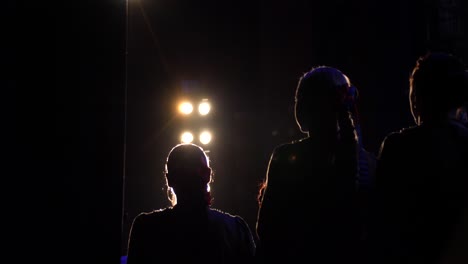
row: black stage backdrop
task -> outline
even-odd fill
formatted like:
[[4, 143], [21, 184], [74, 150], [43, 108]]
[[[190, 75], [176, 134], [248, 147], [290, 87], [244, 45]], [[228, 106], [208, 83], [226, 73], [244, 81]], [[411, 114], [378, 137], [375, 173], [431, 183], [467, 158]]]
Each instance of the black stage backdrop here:
[[293, 118], [293, 95], [299, 76], [313, 66], [328, 65], [342, 69], [361, 92], [360, 108], [364, 145], [369, 151], [377, 153], [380, 142], [387, 133], [412, 124], [407, 97], [408, 77], [416, 59], [431, 48], [452, 51], [467, 61], [467, 7], [465, 1], [292, 1], [144, 1], [104, 0], [100, 1], [66, 1], [62, 3], [6, 2], [4, 12], [10, 20], [5, 53], [7, 78], [4, 83], [6, 116], [14, 117], [14, 143], [8, 156], [18, 157], [5, 177], [13, 179], [19, 188], [6, 200], [14, 209], [7, 217], [20, 226], [13, 229], [11, 242], [20, 250], [13, 258], [30, 258], [61, 263], [118, 263], [125, 253], [130, 223], [136, 214], [169, 205], [163, 189], [164, 160], [170, 148], [178, 142], [178, 133], [185, 123], [175, 114], [175, 105], [180, 96], [207, 97], [213, 102], [213, 116], [203, 124], [215, 131], [213, 143], [208, 146], [215, 174], [213, 186], [214, 207], [243, 216], [254, 231], [257, 206], [256, 199], [258, 185], [264, 176], [270, 153], [276, 145], [301, 137]]

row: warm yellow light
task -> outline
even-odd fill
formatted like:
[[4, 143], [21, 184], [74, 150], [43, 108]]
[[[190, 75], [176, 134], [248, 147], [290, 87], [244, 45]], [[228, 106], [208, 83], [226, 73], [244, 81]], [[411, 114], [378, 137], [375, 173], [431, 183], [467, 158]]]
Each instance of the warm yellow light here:
[[205, 145], [211, 142], [212, 136], [210, 132], [206, 131], [205, 131], [201, 133], [199, 137], [200, 142]]
[[193, 140], [193, 134], [189, 132], [185, 132], [181, 134], [181, 141], [184, 143], [191, 143]]
[[198, 107], [198, 110], [201, 115], [206, 115], [210, 112], [211, 106], [208, 102], [204, 101], [200, 103]]
[[179, 109], [178, 107], [180, 113], [187, 115], [191, 113], [192, 113], [193, 109], [193, 105], [189, 102], [181, 102], [183, 103], [179, 104]]

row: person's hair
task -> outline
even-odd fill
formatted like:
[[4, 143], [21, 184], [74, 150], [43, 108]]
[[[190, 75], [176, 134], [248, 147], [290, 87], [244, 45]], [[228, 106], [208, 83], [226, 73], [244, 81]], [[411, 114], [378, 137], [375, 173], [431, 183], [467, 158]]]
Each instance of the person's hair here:
[[177, 145], [171, 149], [167, 158], [165, 166], [165, 174], [169, 188], [168, 191], [168, 197], [174, 206], [177, 202], [177, 195], [190, 195], [194, 199], [200, 199], [200, 201], [193, 201], [194, 203], [203, 202], [209, 205], [211, 204], [210, 187], [209, 185], [212, 179], [211, 170], [208, 156], [200, 146], [190, 143], [184, 143]]
[[449, 53], [437, 52], [430, 52], [418, 59], [410, 77], [410, 105], [412, 113], [417, 123], [420, 121], [437, 119], [445, 116], [450, 111], [466, 104], [468, 97], [468, 76], [464, 63], [458, 58]]
[[[345, 101], [348, 91], [351, 86], [348, 78], [342, 72], [335, 68], [326, 66], [319, 66], [313, 68], [302, 76], [299, 80], [295, 95], [295, 118], [302, 132], [306, 133], [310, 132], [312, 133], [322, 129], [326, 129], [325, 133], [329, 133], [328, 130], [336, 127], [336, 115], [340, 113], [343, 114], [347, 112]], [[330, 127], [323, 125], [327, 123]]]

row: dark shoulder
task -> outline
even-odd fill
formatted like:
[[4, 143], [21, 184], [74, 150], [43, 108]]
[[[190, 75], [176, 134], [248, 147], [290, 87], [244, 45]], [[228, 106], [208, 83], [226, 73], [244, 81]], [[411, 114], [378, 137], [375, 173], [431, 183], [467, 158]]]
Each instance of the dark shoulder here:
[[398, 131], [392, 132], [387, 135], [385, 139], [386, 140], [395, 141], [402, 140], [409, 137], [413, 137], [421, 132], [421, 127], [419, 126], [410, 126], [412, 127], [403, 128]]
[[242, 217], [238, 215], [234, 215], [217, 209], [210, 209], [210, 216], [211, 222], [216, 229], [221, 232], [225, 235], [237, 241], [243, 241], [241, 244], [250, 248], [248, 254], [250, 255], [254, 254], [255, 244], [252, 231], [247, 223]]
[[227, 212], [215, 208], [211, 208], [209, 209], [210, 215], [210, 217], [214, 219], [218, 219], [224, 221], [237, 221], [237, 219], [241, 218], [240, 216], [231, 214]]
[[[384, 148], [394, 147], [392, 146], [398, 147], [402, 146], [406, 148], [410, 145], [415, 146], [419, 146], [431, 144], [435, 139], [439, 139], [444, 137], [451, 138], [456, 138], [456, 140], [464, 140], [461, 138], [467, 138], [468, 130], [464, 127], [455, 125], [448, 122], [440, 122], [442, 123], [427, 124], [423, 124], [419, 126], [414, 126], [402, 129], [399, 131], [388, 134], [383, 141], [380, 149]], [[458, 135], [455, 136], [453, 131], [457, 131], [454, 133]]]
[[286, 143], [283, 143], [275, 147], [273, 151], [273, 156], [277, 156], [281, 155], [281, 154], [286, 152], [291, 149], [294, 145], [295, 142], [290, 142]]
[[209, 209], [210, 215], [210, 219], [215, 222], [222, 223], [233, 228], [238, 228], [243, 229], [247, 228], [248, 230], [248, 227], [245, 221], [241, 216], [228, 213], [218, 209], [212, 208]]
[[404, 128], [398, 131], [396, 131], [392, 132], [385, 136], [384, 140], [382, 142], [380, 147], [379, 154], [380, 156], [384, 149], [395, 148], [399, 147], [400, 146], [404, 146], [409, 142], [413, 141], [421, 131], [421, 128], [417, 126], [411, 126], [413, 127]]
[[159, 209], [148, 212], [143, 212], [139, 214], [134, 218], [134, 222], [142, 223], [151, 222], [155, 219], [163, 217], [169, 214], [172, 210], [172, 208], [162, 208], [164, 209]]
[[306, 137], [299, 139], [295, 140], [285, 143], [278, 145], [276, 149], [284, 150], [301, 148], [305, 146], [307, 146], [313, 143], [314, 140], [310, 137]]
[[301, 139], [292, 141], [287, 143], [283, 143], [275, 147], [271, 159], [274, 160], [289, 159], [291, 153], [295, 153], [302, 152], [303, 150], [308, 148], [312, 142], [311, 138], [307, 137]]

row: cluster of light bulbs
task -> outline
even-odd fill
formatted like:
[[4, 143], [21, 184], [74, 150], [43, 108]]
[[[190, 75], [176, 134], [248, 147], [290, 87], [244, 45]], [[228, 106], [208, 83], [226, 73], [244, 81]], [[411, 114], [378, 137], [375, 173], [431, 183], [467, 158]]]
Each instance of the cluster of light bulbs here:
[[[188, 101], [184, 101], [179, 104], [178, 108], [179, 112], [183, 115], [190, 115], [193, 113], [194, 107], [192, 103]], [[203, 99], [198, 105], [198, 114], [202, 116], [206, 116], [210, 113], [211, 109], [211, 105], [207, 99]], [[210, 143], [212, 139], [212, 133], [208, 130], [204, 130], [199, 133], [198, 139], [201, 144], [206, 145]], [[190, 143], [194, 141], [194, 134], [190, 131], [181, 132], [180, 141], [184, 143]]]

